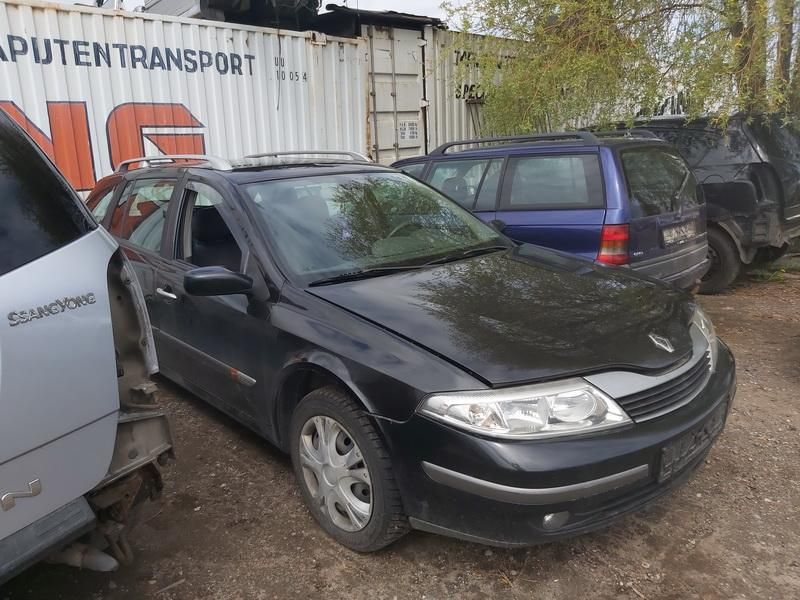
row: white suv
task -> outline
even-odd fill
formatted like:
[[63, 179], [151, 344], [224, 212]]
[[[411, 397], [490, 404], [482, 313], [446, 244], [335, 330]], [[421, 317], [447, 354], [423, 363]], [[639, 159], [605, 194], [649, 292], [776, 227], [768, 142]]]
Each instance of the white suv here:
[[88, 543], [69, 562], [85, 566], [92, 554], [109, 547], [118, 562], [131, 559], [126, 536], [144, 500], [156, 497], [162, 486], [159, 468], [172, 454], [172, 439], [166, 417], [154, 402], [155, 385], [148, 379], [158, 368], [144, 300], [134, 274], [114, 239], [98, 226], [75, 193], [25, 133], [0, 110], [0, 583], [46, 555], [61, 551], [84, 534]]

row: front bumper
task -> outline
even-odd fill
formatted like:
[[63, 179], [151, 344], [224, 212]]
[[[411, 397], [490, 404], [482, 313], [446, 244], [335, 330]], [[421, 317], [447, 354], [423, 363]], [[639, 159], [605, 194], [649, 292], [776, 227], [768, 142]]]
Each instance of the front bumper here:
[[[526, 546], [572, 536], [603, 527], [619, 517], [642, 508], [684, 482], [704, 460], [711, 442], [668, 477], [660, 477], [663, 449], [693, 431], [701, 430], [715, 416], [727, 417], [735, 392], [735, 364], [728, 349], [721, 342], [717, 369], [702, 392], [691, 403], [662, 417], [590, 436], [540, 441], [507, 441], [479, 437], [417, 415], [405, 423], [382, 423], [407, 515], [414, 528], [497, 546]], [[568, 520], [556, 527], [544, 525], [545, 516], [568, 511]]]

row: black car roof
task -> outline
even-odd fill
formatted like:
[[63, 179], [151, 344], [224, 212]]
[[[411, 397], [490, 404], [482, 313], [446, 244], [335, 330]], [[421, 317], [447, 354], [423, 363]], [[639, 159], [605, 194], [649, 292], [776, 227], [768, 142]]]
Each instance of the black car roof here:
[[[487, 156], [487, 157], [504, 155], [510, 151], [532, 149], [551, 148], [560, 150], [585, 149], [589, 148], [635, 146], [660, 145], [664, 143], [658, 136], [632, 137], [621, 132], [616, 136], [614, 131], [597, 136], [594, 140], [588, 139], [560, 139], [533, 141], [506, 142], [481, 147], [449, 152], [432, 152], [426, 155], [400, 160], [393, 164], [397, 166], [434, 159], [462, 157]], [[471, 143], [468, 139], [462, 143], [466, 145]]]

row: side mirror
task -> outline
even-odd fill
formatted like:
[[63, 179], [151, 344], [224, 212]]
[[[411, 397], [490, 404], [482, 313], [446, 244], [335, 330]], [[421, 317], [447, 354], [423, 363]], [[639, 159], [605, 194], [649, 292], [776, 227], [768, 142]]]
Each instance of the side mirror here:
[[253, 281], [251, 277], [241, 273], [236, 273], [219, 266], [197, 268], [189, 271], [184, 276], [184, 289], [189, 295], [204, 296], [209, 296], [243, 294], [251, 294], [253, 287]]

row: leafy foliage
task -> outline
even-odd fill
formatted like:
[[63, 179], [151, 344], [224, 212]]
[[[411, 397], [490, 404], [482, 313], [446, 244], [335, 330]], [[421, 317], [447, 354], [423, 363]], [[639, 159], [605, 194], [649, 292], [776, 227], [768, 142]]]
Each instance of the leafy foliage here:
[[486, 35], [458, 41], [473, 50], [472, 60], [460, 66], [479, 79], [485, 95], [485, 128], [496, 134], [632, 120], [636, 116], [657, 113], [664, 98], [680, 96], [686, 104], [680, 108], [691, 116], [712, 111], [724, 119], [735, 111], [800, 113], [800, 35], [795, 35], [795, 21], [800, 15], [798, 0], [466, 0], [456, 4], [444, 2], [452, 20], [462, 30]]

